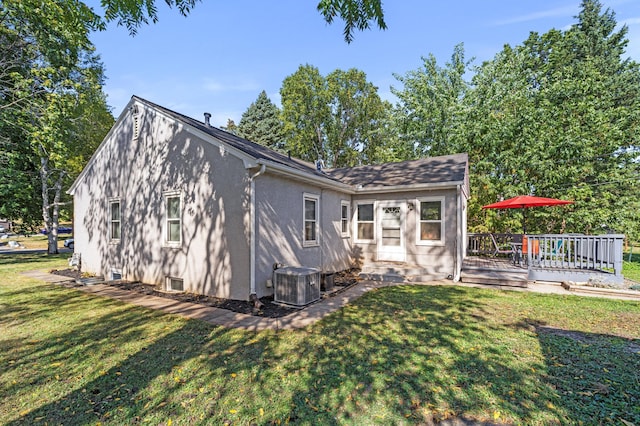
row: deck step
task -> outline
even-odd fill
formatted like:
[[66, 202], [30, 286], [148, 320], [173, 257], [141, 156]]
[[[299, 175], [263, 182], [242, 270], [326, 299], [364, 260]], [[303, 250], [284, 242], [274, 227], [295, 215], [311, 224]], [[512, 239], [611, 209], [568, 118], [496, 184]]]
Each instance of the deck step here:
[[483, 284], [504, 286], [517, 287], [527, 287], [528, 283], [527, 274], [518, 272], [507, 271], [470, 270], [466, 268], [462, 270], [461, 277], [461, 281], [466, 283]]

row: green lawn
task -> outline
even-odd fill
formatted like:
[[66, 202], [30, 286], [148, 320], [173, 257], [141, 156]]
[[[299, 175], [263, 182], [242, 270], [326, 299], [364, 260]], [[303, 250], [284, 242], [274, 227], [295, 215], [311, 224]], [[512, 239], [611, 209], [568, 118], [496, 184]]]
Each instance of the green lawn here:
[[422, 424], [454, 417], [527, 425], [625, 423], [640, 424], [640, 303], [454, 287], [400, 286], [370, 292], [352, 304], [305, 330], [256, 333], [225, 329], [35, 281], [20, 275], [20, 270], [62, 267], [65, 256], [52, 259], [37, 256], [0, 257], [0, 424], [29, 424], [174, 424]]
[[623, 273], [624, 277], [637, 282], [640, 283], [640, 247], [635, 247], [632, 252], [630, 260], [629, 257], [629, 251], [625, 252], [623, 256], [624, 260], [623, 265]]

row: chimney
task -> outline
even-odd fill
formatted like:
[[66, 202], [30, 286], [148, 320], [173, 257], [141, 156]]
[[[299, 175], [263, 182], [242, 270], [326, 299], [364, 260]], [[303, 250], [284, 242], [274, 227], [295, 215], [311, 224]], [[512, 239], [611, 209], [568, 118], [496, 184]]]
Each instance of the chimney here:
[[205, 120], [205, 124], [207, 127], [211, 127], [210, 121], [211, 115], [212, 117], [211, 113], [205, 112], [204, 115]]

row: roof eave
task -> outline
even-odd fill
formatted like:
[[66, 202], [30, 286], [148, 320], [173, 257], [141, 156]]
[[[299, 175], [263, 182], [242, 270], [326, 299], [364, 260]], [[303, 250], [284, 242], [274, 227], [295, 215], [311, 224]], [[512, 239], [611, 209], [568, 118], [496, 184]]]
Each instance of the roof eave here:
[[324, 188], [338, 190], [345, 193], [354, 194], [356, 191], [353, 186], [335, 181], [326, 177], [305, 172], [265, 159], [259, 159], [255, 162], [260, 165], [265, 165], [269, 171], [269, 169], [280, 175], [296, 179], [298, 181], [315, 185]]
[[406, 192], [423, 190], [446, 189], [454, 189], [464, 184], [464, 181], [453, 181], [449, 182], [443, 182], [420, 184], [398, 185], [388, 186], [356, 187], [355, 192], [357, 194], [369, 194], [395, 192]]

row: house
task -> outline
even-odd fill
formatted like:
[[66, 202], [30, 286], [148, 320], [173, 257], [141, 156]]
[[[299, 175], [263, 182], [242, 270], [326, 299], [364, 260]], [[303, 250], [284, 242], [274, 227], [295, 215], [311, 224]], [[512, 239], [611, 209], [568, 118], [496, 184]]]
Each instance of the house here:
[[318, 268], [324, 271], [342, 271], [357, 262], [365, 265], [387, 261], [418, 265], [424, 274], [434, 278], [459, 277], [466, 243], [466, 207], [469, 193], [467, 155], [461, 154], [396, 163], [328, 170], [274, 151], [210, 126], [209, 115], [201, 122], [134, 96], [70, 189], [74, 202], [75, 251], [81, 255], [82, 271], [102, 275], [109, 279], [123, 278], [158, 285], [166, 289], [181, 290], [227, 298], [246, 300], [253, 294], [261, 297], [272, 293], [269, 282], [275, 264]]

